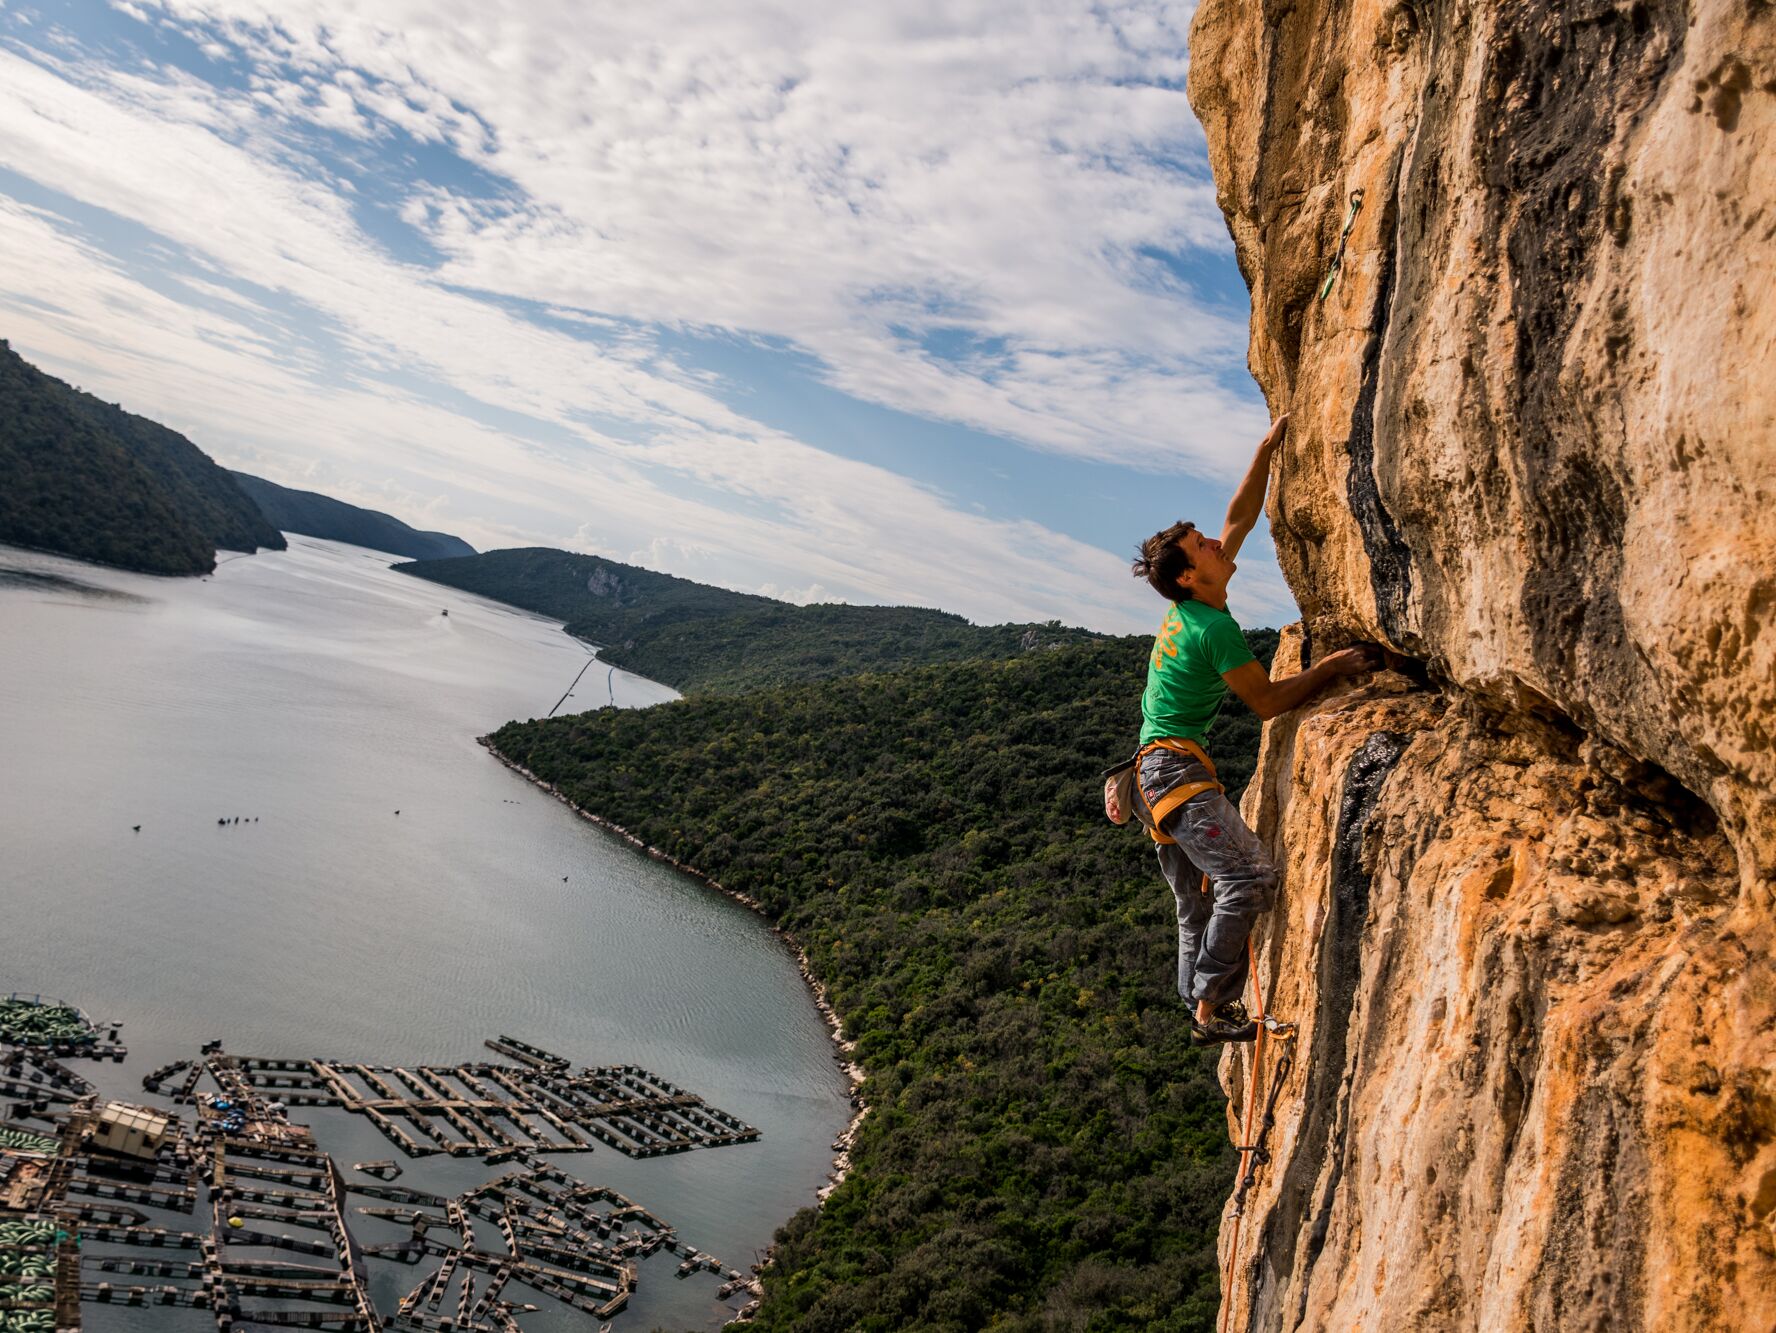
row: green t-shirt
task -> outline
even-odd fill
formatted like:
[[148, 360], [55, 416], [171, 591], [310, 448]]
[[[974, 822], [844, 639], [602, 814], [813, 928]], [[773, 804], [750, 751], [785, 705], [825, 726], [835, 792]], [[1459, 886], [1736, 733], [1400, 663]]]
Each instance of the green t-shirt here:
[[1201, 742], [1228, 689], [1223, 674], [1255, 659], [1237, 623], [1227, 611], [1215, 609], [1195, 600], [1173, 603], [1155, 639], [1142, 700], [1143, 723], [1140, 744], [1162, 737], [1183, 738]]

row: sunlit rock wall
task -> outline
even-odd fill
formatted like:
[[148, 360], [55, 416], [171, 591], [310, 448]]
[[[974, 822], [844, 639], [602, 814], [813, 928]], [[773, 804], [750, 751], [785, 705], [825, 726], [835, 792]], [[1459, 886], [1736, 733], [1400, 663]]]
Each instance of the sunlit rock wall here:
[[[1386, 641], [1410, 666], [1270, 726], [1248, 810], [1284, 866], [1284, 886], [1260, 953], [1280, 1010], [1303, 1023], [1270, 1145], [1238, 1225], [1223, 1226], [1233, 1328], [1776, 1328], [1776, 501], [1776, 6], [1764, 3], [1263, 3], [1205, 0], [1193, 27], [1190, 88], [1253, 301], [1251, 364], [1273, 405], [1294, 421], [1271, 493], [1271, 526], [1307, 630], [1278, 670], [1357, 637]], [[1319, 297], [1356, 189], [1364, 191], [1336, 282]], [[1251, 1073], [1243, 1056], [1225, 1065], [1238, 1106]]]

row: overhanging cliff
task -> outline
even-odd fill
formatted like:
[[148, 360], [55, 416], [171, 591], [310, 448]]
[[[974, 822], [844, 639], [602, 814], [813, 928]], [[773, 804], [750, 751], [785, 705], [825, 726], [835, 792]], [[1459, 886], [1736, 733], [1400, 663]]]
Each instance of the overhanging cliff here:
[[[1776, 8], [1765, 4], [1205, 2], [1193, 26], [1190, 88], [1253, 301], [1251, 365], [1275, 409], [1294, 413], [1269, 515], [1281, 560], [1304, 612], [1304, 633], [1278, 655], [1279, 669], [1355, 638], [1381, 639], [1416, 663], [1271, 726], [1246, 810], [1285, 868], [1280, 900], [1259, 949], [1277, 1010], [1303, 1023], [1268, 1143], [1273, 1156], [1222, 1233], [1230, 1328], [1764, 1328], [1776, 1326], [1776, 747], [1776, 277]], [[1363, 191], [1337, 281], [1320, 296], [1355, 190]], [[1239, 1107], [1253, 1072], [1243, 1055], [1223, 1067]], [[1262, 1094], [1275, 1068], [1276, 1047], [1258, 1064]]]

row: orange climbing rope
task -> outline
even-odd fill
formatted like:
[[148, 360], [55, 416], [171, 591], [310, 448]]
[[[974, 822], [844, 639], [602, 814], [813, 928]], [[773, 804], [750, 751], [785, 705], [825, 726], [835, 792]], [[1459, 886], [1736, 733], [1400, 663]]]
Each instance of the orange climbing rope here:
[[[1253, 946], [1248, 936], [1248, 959], [1258, 1026], [1253, 1048], [1253, 1054], [1240, 1135], [1240, 1176], [1244, 1176], [1250, 1168], [1249, 1155], [1255, 1151], [1251, 1133], [1266, 1037], [1263, 994], [1257, 971]], [[1222, 1276], [1219, 1333], [1226, 1333], [1232, 1300], [1232, 1276], [1238, 1253], [1240, 1227], [1243, 1216], [1243, 1207], [1234, 1212], [1232, 1238]], [[1204, 884], [1206, 892], [1207, 879], [1205, 875]]]
[[[1227, 1260], [1221, 1275], [1221, 1305], [1218, 1325], [1219, 1333], [1226, 1333], [1231, 1309], [1232, 1280], [1239, 1249], [1239, 1238], [1246, 1194], [1255, 1182], [1258, 1168], [1270, 1160], [1264, 1141], [1274, 1119], [1275, 1096], [1293, 1067], [1293, 1054], [1286, 1051], [1278, 1062], [1274, 1087], [1256, 1138], [1254, 1132], [1267, 1035], [1274, 1034], [1280, 1042], [1293, 1039], [1296, 1026], [1267, 1019], [1254, 948], [1248, 934], [1247, 946], [1256, 1030], [1238, 1145], [1240, 1168], [1232, 1203], [1232, 1231]], [[1365, 200], [1365, 191], [1360, 186], [1349, 191], [1347, 211], [1335, 250], [1315, 299], [1323, 302], [1334, 288], [1341, 271], [1351, 235]], [[1200, 884], [1203, 894], [1210, 893], [1209, 878], [1205, 873]]]
[[[1254, 947], [1248, 935], [1248, 967], [1254, 1003], [1253, 1018], [1257, 1025], [1239, 1140], [1240, 1168], [1234, 1199], [1233, 1226], [1227, 1261], [1222, 1273], [1219, 1333], [1226, 1333], [1231, 1308], [1232, 1276], [1237, 1259], [1245, 1193], [1255, 1179], [1257, 1167], [1269, 1159], [1260, 1139], [1255, 1139], [1253, 1133], [1267, 1036], [1271, 1033], [1271, 1025], [1267, 1020], [1263, 990], [1256, 962]], [[1294, 1024], [1276, 1024], [1278, 1040], [1288, 1040], [1294, 1036]], [[1279, 1067], [1279, 1079], [1286, 1076], [1293, 1057], [1286, 1055]], [[1202, 893], [1209, 893], [1209, 876], [1203, 875]]]

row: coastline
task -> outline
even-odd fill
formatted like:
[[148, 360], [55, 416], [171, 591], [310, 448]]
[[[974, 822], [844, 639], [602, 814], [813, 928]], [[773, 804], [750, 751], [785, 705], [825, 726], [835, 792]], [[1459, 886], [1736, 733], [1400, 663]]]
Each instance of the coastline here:
[[748, 894], [726, 887], [702, 871], [645, 842], [615, 822], [582, 808], [559, 788], [497, 750], [488, 736], [481, 736], [477, 742], [501, 764], [554, 797], [584, 819], [654, 859], [665, 864], [753, 911], [789, 951], [826, 1027], [835, 1050], [835, 1058], [849, 1085], [852, 1115], [842, 1133], [832, 1142], [836, 1156], [826, 1184], [816, 1191], [817, 1204], [822, 1204], [849, 1173], [855, 1137], [870, 1108], [859, 1093], [865, 1074], [852, 1058], [856, 1044], [843, 1038], [841, 1021], [827, 998], [825, 986], [813, 974], [806, 953], [792, 934], [771, 920], [759, 902]]

